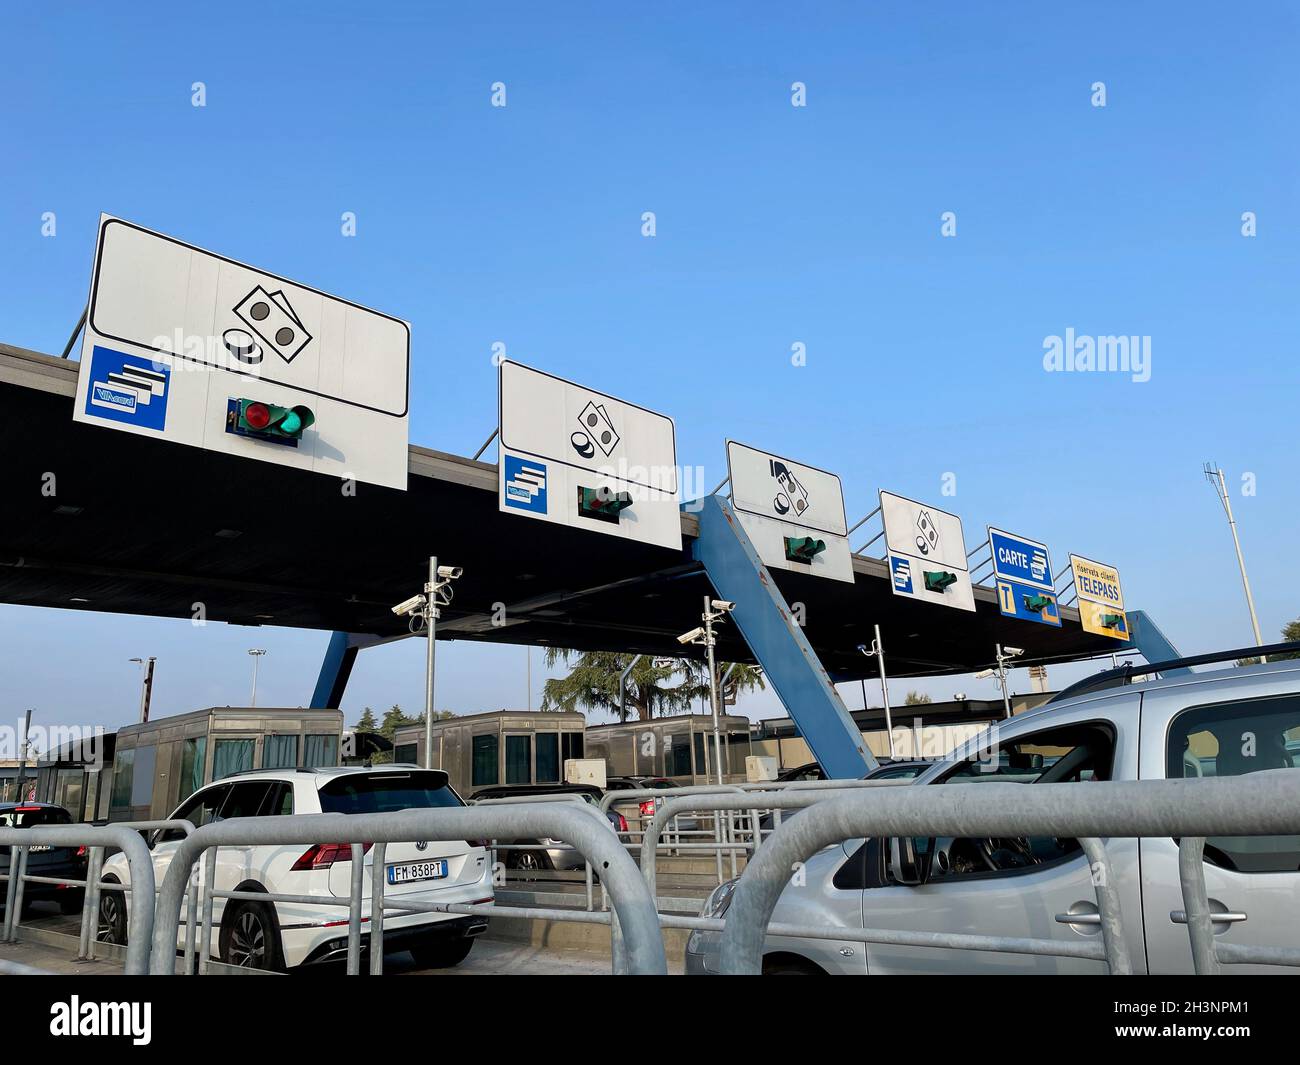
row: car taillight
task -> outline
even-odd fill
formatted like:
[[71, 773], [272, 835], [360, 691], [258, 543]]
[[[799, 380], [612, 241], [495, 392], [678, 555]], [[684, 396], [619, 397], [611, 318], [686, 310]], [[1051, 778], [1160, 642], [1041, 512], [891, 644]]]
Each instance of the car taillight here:
[[86, 845], [82, 845], [77, 848], [76, 854], [76, 858], [82, 858], [86, 857], [88, 849]]
[[615, 812], [616, 822], [616, 830], [621, 833], [627, 833], [629, 830], [627, 820], [623, 814]]
[[640, 811], [642, 817], [653, 817], [655, 813], [655, 799], [642, 800], [639, 805]]
[[[332, 843], [330, 844], [314, 844], [297, 859], [290, 868], [294, 871], [309, 871], [315, 869], [328, 869], [336, 862], [351, 861], [353, 843]], [[362, 844], [363, 854], [368, 852], [374, 844], [368, 842]]]

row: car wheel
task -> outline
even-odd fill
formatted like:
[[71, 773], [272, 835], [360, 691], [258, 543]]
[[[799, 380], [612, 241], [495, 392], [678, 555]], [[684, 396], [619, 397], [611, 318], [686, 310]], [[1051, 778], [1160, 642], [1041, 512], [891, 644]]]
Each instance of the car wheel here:
[[219, 941], [219, 957], [222, 962], [235, 966], [278, 972], [284, 969], [283, 955], [278, 929], [269, 906], [256, 902], [242, 902], [232, 906], [223, 920]]
[[550, 868], [549, 860], [544, 852], [538, 851], [525, 850], [512, 852], [508, 864], [526, 875], [534, 875]]
[[[102, 942], [123, 945], [127, 944], [127, 916], [124, 893], [101, 889], [99, 904], [97, 941]], [[104, 877], [104, 883], [120, 884], [116, 877]]]
[[432, 937], [426, 941], [412, 946], [408, 949], [416, 965], [421, 968], [449, 968], [457, 965], [469, 955], [474, 943], [473, 938], [466, 938], [450, 940]]

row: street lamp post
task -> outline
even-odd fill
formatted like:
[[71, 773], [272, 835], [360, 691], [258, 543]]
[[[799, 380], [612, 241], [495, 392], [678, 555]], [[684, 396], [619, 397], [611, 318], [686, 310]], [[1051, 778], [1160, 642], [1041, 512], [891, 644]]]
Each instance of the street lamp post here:
[[[1207, 480], [1213, 487], [1224, 509], [1232, 536], [1255, 640], [1257, 646], [1262, 646], [1263, 642], [1252, 593], [1248, 578], [1242, 550], [1225, 482], [1224, 471], [1207, 462], [1204, 466], [1204, 472]], [[1264, 661], [1268, 659], [1262, 656]]]
[[250, 707], [256, 707], [257, 678], [258, 674], [258, 666], [260, 658], [267, 654], [267, 650], [254, 648], [247, 651], [248, 655], [252, 658], [253, 662], [252, 679], [252, 686], [250, 698]]
[[133, 658], [129, 661], [142, 666], [142, 683], [139, 722], [144, 723], [148, 721], [155, 664], [156, 658], [152, 656], [146, 658]]

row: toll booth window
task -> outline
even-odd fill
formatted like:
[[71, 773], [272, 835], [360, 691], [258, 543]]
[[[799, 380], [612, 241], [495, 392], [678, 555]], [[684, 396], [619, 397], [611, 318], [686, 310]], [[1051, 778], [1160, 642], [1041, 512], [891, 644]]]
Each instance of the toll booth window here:
[[156, 746], [145, 746], [136, 748], [134, 772], [130, 794], [130, 803], [132, 807], [149, 807], [152, 800], [157, 750]]
[[472, 737], [472, 786], [493, 785], [498, 784], [498, 765], [499, 737], [494, 735], [480, 735]]
[[204, 782], [207, 742], [206, 737], [191, 738], [183, 740], [178, 798], [182, 800], [195, 792]]
[[214, 745], [213, 780], [220, 780], [232, 774], [253, 770], [255, 740], [249, 739], [218, 739]]
[[414, 764], [418, 762], [418, 747], [416, 743], [395, 745], [394, 750], [393, 761], [397, 763]]
[[280, 735], [267, 735], [264, 740], [262, 768], [267, 769], [296, 767], [298, 763], [298, 735]]
[[559, 745], [559, 734], [548, 732], [536, 733], [536, 782], [541, 783], [555, 783], [560, 781]]
[[133, 778], [135, 753], [133, 749], [117, 750], [115, 758], [110, 801], [110, 806], [114, 811], [129, 807]]
[[304, 760], [304, 765], [308, 767], [333, 767], [339, 765], [338, 745], [339, 737], [333, 734], [310, 734], [305, 737]]
[[708, 760], [706, 754], [706, 738], [704, 733], [696, 732], [694, 736], [695, 768], [695, 775], [708, 775]]
[[665, 776], [691, 776], [691, 770], [690, 747], [685, 736], [679, 736], [674, 744], [665, 750]]
[[506, 742], [506, 784], [532, 784], [532, 745], [530, 736], [508, 735], [504, 738]]
[[561, 734], [562, 752], [562, 760], [582, 759], [584, 755], [584, 734], [580, 732], [566, 732]]
[[[1173, 720], [1168, 735], [1166, 772], [1169, 778], [1194, 778], [1240, 776], [1262, 771], [1300, 768], [1300, 695], [1285, 696], [1209, 705], [1186, 710]], [[1271, 872], [1295, 872], [1300, 870], [1300, 835], [1245, 837], [1207, 837], [1204, 860], [1221, 867], [1244, 873]]]

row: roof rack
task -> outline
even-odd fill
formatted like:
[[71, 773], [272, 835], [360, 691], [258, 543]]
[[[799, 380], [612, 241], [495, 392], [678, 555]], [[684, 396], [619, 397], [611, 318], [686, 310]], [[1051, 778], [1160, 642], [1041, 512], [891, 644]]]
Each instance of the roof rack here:
[[1133, 677], [1164, 673], [1176, 669], [1186, 669], [1198, 665], [1284, 654], [1300, 657], [1300, 640], [1267, 645], [1234, 649], [1136, 666], [1130, 661], [1115, 669], [1106, 670], [1069, 685], [1050, 698], [1044, 705], [1054, 704], [1083, 694], [1115, 687], [1120, 687], [1133, 683]]

